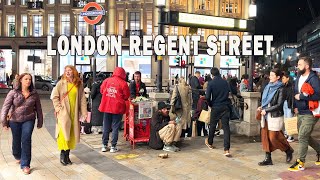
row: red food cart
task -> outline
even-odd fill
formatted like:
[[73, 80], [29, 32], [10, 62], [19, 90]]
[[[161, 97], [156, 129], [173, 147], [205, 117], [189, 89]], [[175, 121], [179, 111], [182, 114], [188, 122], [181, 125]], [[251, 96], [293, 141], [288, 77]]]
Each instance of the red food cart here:
[[126, 112], [124, 120], [124, 129], [123, 136], [127, 142], [129, 139], [129, 116], [130, 102], [128, 99], [126, 102]]
[[149, 142], [150, 132], [150, 126], [152, 115], [152, 101], [142, 101], [140, 102], [130, 102], [129, 117], [129, 134], [128, 138], [131, 144], [133, 149], [135, 148], [135, 144], [139, 142]]

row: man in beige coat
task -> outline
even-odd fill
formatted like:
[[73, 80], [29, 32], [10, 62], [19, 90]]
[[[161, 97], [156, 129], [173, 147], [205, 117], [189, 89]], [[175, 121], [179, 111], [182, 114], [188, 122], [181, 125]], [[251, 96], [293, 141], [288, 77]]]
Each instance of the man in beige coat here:
[[[180, 122], [179, 122], [181, 126], [182, 130], [182, 135], [184, 135], [186, 129], [191, 126], [191, 113], [190, 115], [191, 107], [191, 90], [189, 86], [187, 84], [184, 78], [180, 78], [179, 80], [179, 84], [176, 86], [175, 87], [172, 94], [170, 105], [171, 105], [170, 114], [171, 119], [175, 119], [178, 118]], [[180, 95], [182, 104], [182, 109], [178, 110], [173, 113], [174, 103], [175, 98], [177, 97], [178, 92], [178, 90]]]

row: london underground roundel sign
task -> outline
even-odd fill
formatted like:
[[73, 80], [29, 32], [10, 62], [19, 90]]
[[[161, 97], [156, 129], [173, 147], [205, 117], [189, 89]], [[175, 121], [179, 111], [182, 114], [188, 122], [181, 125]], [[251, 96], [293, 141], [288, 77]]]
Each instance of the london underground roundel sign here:
[[[84, 6], [83, 11], [79, 14], [82, 16], [84, 16], [84, 21], [91, 25], [97, 25], [101, 24], [104, 20], [105, 12], [104, 8], [99, 4], [95, 2], [90, 2]], [[89, 18], [89, 17], [93, 17], [94, 18]]]

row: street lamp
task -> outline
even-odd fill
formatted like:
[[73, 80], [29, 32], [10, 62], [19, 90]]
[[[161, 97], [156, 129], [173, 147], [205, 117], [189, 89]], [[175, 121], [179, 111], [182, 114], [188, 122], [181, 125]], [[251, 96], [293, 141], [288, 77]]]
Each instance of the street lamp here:
[[[164, 17], [163, 19], [164, 13], [164, 9], [166, 4], [166, 0], [157, 0], [157, 2], [156, 7], [159, 8], [158, 28], [158, 34], [160, 35], [164, 35]], [[162, 92], [162, 61], [163, 57], [161, 56], [157, 56], [158, 67], [157, 82], [157, 92]]]
[[[251, 35], [253, 35], [255, 34], [255, 19], [257, 15], [257, 8], [255, 2], [255, 0], [251, 0], [251, 4], [249, 6], [249, 18], [253, 20], [253, 31], [249, 33], [251, 33]], [[253, 92], [253, 70], [254, 60], [254, 56], [252, 55], [253, 56], [249, 56], [249, 74], [248, 72], [249, 76], [249, 91], [252, 92]], [[251, 41], [251, 47], [253, 47], [253, 43]]]

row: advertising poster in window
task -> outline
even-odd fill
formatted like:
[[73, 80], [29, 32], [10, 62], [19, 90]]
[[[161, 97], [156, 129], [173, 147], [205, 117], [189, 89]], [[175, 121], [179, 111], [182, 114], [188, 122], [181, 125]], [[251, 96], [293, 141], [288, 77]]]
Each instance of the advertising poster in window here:
[[240, 65], [241, 67], [240, 61], [239, 63], [239, 58], [236, 58], [236, 56], [221, 56], [220, 59], [220, 67], [223, 68], [239, 68]]
[[118, 65], [119, 67], [123, 67], [125, 70], [125, 71], [130, 73], [129, 78], [130, 79], [132, 79], [134, 72], [139, 71], [141, 72], [141, 80], [146, 83], [151, 82], [151, 56], [131, 56], [129, 55], [129, 51], [123, 51], [122, 54], [122, 56], [118, 56]]
[[198, 56], [194, 56], [194, 66], [197, 67], [203, 67], [212, 68], [214, 64], [214, 56], [205, 55], [203, 54], [199, 54]]

